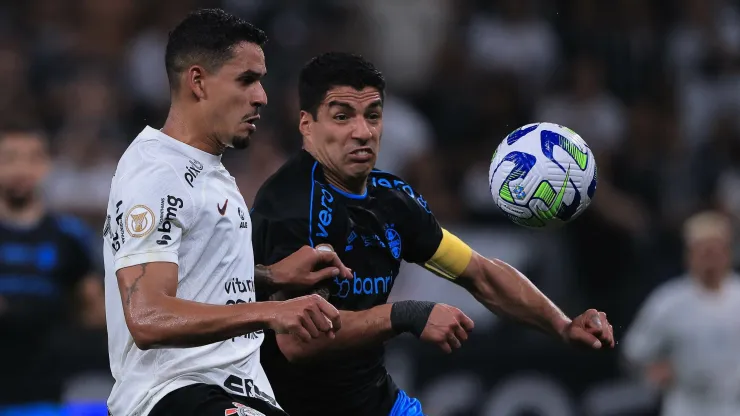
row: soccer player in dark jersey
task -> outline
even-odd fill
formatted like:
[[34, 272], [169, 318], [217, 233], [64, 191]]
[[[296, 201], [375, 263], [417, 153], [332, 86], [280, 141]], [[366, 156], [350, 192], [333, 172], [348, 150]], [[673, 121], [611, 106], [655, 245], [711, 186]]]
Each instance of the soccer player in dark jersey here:
[[[0, 355], [3, 359], [0, 368], [0, 415], [5, 412], [34, 413], [33, 402], [58, 402], [61, 398], [63, 378], [68, 375], [69, 366], [80, 365], [62, 344], [70, 337], [78, 339], [83, 335], [105, 344], [105, 315], [101, 276], [96, 271], [92, 246], [93, 234], [79, 219], [50, 212], [44, 204], [41, 185], [49, 170], [51, 162], [46, 139], [42, 133], [29, 126], [16, 125], [0, 127]], [[86, 343], [75, 347], [74, 356], [85, 356], [87, 369], [104, 369], [108, 358], [105, 349]]]
[[[269, 334], [262, 349], [262, 362], [279, 402], [292, 416], [335, 415], [372, 416], [421, 414], [421, 405], [397, 387], [383, 366], [384, 342], [406, 331], [449, 352], [461, 346], [473, 328], [473, 322], [455, 307], [416, 300], [386, 303], [402, 261], [419, 264], [432, 272], [463, 287], [491, 311], [532, 326], [570, 343], [597, 349], [614, 347], [613, 333], [604, 313], [591, 309], [571, 321], [522, 274], [501, 260], [484, 258], [439, 225], [426, 201], [407, 183], [391, 173], [374, 170], [383, 124], [384, 77], [373, 65], [357, 55], [330, 52], [312, 59], [302, 70], [299, 81], [300, 131], [303, 137], [303, 150], [269, 179], [258, 192], [253, 210], [255, 260], [265, 264], [276, 262], [305, 244], [335, 251], [356, 277], [351, 281], [338, 279], [313, 287], [341, 311], [343, 327], [334, 340], [324, 336], [306, 343], [291, 335]], [[292, 297], [301, 294], [282, 291], [271, 296]]]

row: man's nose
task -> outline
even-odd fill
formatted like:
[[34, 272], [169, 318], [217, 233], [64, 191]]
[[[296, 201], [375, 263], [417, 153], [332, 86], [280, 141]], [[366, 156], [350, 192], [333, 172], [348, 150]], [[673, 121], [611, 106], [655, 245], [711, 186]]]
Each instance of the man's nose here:
[[360, 117], [355, 123], [355, 127], [353, 131], [353, 138], [365, 142], [373, 138], [373, 132], [365, 119]]
[[250, 104], [255, 107], [258, 108], [266, 106], [268, 101], [266, 92], [264, 88], [261, 83], [258, 83], [256, 87], [256, 91], [254, 91], [254, 95]]

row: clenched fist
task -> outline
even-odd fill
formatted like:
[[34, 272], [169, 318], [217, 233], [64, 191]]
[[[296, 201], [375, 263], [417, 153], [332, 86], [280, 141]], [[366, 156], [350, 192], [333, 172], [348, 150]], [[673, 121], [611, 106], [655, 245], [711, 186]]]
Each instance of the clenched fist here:
[[319, 295], [312, 295], [304, 296], [282, 302], [275, 308], [275, 312], [269, 322], [269, 327], [279, 334], [293, 334], [307, 343], [313, 338], [318, 338], [322, 333], [326, 333], [331, 338], [335, 337], [335, 332], [341, 328], [341, 322], [340, 315], [337, 309]]
[[584, 346], [596, 349], [600, 349], [604, 347], [613, 348], [615, 344], [612, 325], [608, 321], [605, 313], [594, 309], [590, 309], [577, 317], [568, 325], [564, 329], [561, 334], [565, 341], [571, 344]]
[[468, 334], [474, 327], [474, 322], [461, 311], [454, 307], [444, 304], [436, 304], [432, 310], [425, 327], [420, 337], [424, 341], [436, 344], [447, 353], [451, 353], [453, 348], [455, 349], [460, 348], [462, 343], [468, 339]]

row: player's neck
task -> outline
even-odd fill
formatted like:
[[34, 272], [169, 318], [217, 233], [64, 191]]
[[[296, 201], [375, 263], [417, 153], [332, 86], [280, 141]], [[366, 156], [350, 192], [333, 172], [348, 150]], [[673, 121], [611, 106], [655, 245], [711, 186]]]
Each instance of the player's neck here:
[[214, 137], [201, 130], [197, 127], [204, 124], [198, 122], [196, 117], [186, 117], [183, 112], [172, 106], [161, 131], [165, 134], [175, 139], [205, 152], [215, 155], [222, 155], [226, 147]]
[[45, 213], [45, 208], [40, 198], [35, 197], [21, 206], [16, 207], [4, 200], [0, 200], [0, 219], [5, 222], [21, 226], [29, 226], [34, 224], [41, 220]]
[[358, 179], [351, 178], [343, 179], [338, 175], [326, 169], [324, 175], [326, 179], [331, 185], [340, 190], [347, 193], [357, 195], [361, 195], [365, 194], [367, 183], [367, 178], [356, 178]]
[[304, 143], [303, 149], [307, 152], [317, 161], [322, 165], [324, 176], [328, 183], [340, 190], [347, 193], [357, 195], [365, 195], [367, 184], [367, 177], [360, 177], [356, 178], [352, 177], [348, 177], [340, 173], [338, 168], [335, 168], [331, 162], [330, 158], [324, 158], [322, 154]]

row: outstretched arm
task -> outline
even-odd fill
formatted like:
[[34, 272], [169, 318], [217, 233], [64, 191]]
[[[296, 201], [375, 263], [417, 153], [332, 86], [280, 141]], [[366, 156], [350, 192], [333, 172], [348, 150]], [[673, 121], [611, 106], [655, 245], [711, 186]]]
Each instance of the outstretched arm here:
[[351, 311], [340, 311], [342, 330], [337, 332], [334, 338], [327, 336], [321, 336], [308, 342], [304, 342], [289, 334], [277, 334], [278, 345], [284, 356], [291, 362], [300, 361], [321, 354], [325, 354], [343, 350], [354, 350], [381, 345], [397, 335], [391, 324], [390, 319], [392, 304], [378, 305], [368, 310], [355, 312]]
[[443, 237], [439, 247], [433, 257], [424, 265], [427, 269], [464, 287], [482, 304], [495, 313], [529, 325], [563, 340], [600, 348], [603, 342], [610, 346], [614, 344], [612, 332], [604, 314], [591, 309], [572, 321], [526, 277], [516, 269], [505, 262], [497, 259], [488, 259], [475, 252], [458, 238], [447, 231], [443, 229]]
[[460, 348], [462, 342], [466, 341], [469, 333], [473, 328], [473, 322], [458, 309], [444, 304], [422, 301], [407, 300], [374, 307], [368, 310], [356, 312], [341, 311], [342, 330], [336, 333], [336, 338], [320, 336], [307, 342], [302, 342], [295, 337], [288, 335], [277, 335], [278, 346], [289, 361], [298, 361], [318, 355], [344, 350], [356, 350], [378, 346], [397, 335], [406, 332], [410, 333], [424, 341], [438, 345], [443, 351], [450, 353], [454, 349]]
[[555, 336], [560, 336], [572, 321], [525, 276], [516, 269], [505, 262], [497, 259], [490, 260], [473, 251], [469, 264], [455, 282], [466, 289], [482, 304], [495, 313], [529, 325]]

